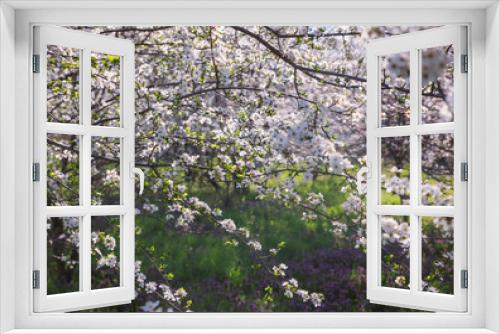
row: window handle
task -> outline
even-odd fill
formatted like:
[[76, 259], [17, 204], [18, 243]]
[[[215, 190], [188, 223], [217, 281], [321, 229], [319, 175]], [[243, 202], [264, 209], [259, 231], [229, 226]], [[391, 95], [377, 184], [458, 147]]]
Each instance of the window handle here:
[[135, 178], [135, 174], [139, 176], [139, 195], [142, 195], [144, 190], [144, 173], [141, 169], [136, 167], [132, 164], [131, 167], [131, 172], [132, 170], [131, 177]]
[[359, 169], [356, 175], [356, 182], [357, 190], [359, 194], [365, 194], [367, 190], [367, 186], [366, 182], [369, 176], [369, 168], [365, 166]]

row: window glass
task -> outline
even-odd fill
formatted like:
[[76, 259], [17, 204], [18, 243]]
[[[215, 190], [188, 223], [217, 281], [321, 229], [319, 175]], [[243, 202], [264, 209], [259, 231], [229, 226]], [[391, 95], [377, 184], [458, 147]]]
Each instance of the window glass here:
[[452, 44], [447, 46], [438, 47], [421, 50], [421, 67], [422, 65], [421, 90], [422, 97], [421, 104], [421, 116], [423, 124], [447, 122], [452, 122], [454, 118], [453, 100], [454, 96], [453, 81], [454, 77], [454, 50]]
[[119, 56], [92, 52], [91, 59], [91, 111], [92, 125], [107, 126], [120, 126], [121, 110], [121, 76], [120, 67], [121, 57]]
[[427, 205], [433, 205], [452, 206], [454, 193], [454, 138], [453, 134], [438, 134], [434, 135], [425, 135], [421, 136], [422, 168], [422, 174], [421, 178], [422, 182], [421, 188], [422, 196], [422, 204]]
[[120, 286], [120, 216], [95, 216], [91, 218], [91, 263], [92, 267], [91, 288], [96, 289], [108, 288]]
[[120, 194], [120, 172], [121, 142], [120, 138], [102, 137], [92, 137], [92, 144], [91, 167], [92, 171], [91, 190], [91, 201], [92, 205], [121, 205]]
[[410, 137], [387, 137], [381, 139], [381, 166], [380, 185], [381, 189], [380, 200], [380, 204], [387, 205], [385, 204], [405, 205], [409, 204], [410, 198]]
[[74, 206], [79, 205], [80, 199], [80, 192], [79, 188], [80, 182], [80, 164], [79, 141], [79, 136], [74, 135], [52, 134], [47, 134], [47, 206]]
[[422, 291], [428, 291], [449, 294], [453, 294], [454, 284], [453, 274], [454, 268], [453, 259], [454, 257], [453, 218], [443, 217], [421, 217], [422, 239]]
[[381, 98], [380, 103], [381, 113], [380, 126], [395, 126], [410, 125], [410, 55], [408, 51], [402, 53], [380, 57], [380, 65], [381, 69], [380, 80]]
[[80, 50], [71, 48], [67, 48], [53, 45], [49, 45], [47, 49], [47, 121], [59, 123], [80, 123], [80, 91]]
[[80, 221], [79, 217], [56, 217], [47, 219], [47, 295], [74, 292], [79, 291], [79, 239], [79, 227]]
[[381, 256], [381, 285], [387, 287], [409, 289], [410, 275], [410, 228], [409, 217], [405, 216], [381, 216], [380, 220], [382, 240], [381, 245], [382, 249]]

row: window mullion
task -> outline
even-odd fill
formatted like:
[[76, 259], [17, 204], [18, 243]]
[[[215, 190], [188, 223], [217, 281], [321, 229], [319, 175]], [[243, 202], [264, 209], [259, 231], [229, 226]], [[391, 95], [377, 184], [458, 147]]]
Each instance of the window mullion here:
[[[420, 281], [420, 267], [421, 261], [420, 246], [420, 229], [419, 218], [416, 213], [419, 202], [420, 186], [420, 153], [419, 136], [415, 131], [410, 134], [410, 291], [415, 292], [419, 291]], [[419, 123], [419, 61], [419, 52], [417, 48], [410, 50], [410, 124], [414, 129]]]
[[91, 84], [91, 62], [89, 49], [83, 49], [82, 54], [81, 98], [82, 104], [82, 121], [85, 131], [82, 137], [82, 151], [81, 158], [82, 162], [81, 175], [83, 206], [85, 211], [82, 222], [80, 245], [80, 260], [81, 258], [80, 276], [84, 292], [90, 291], [91, 287], [91, 218], [90, 214], [91, 198], [91, 136], [89, 131], [91, 124], [91, 94], [90, 90]]

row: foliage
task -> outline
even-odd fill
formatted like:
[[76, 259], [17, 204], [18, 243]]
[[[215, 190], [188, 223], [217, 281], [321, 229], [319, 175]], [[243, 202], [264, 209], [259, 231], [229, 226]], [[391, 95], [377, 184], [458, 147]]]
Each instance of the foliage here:
[[[132, 304], [110, 308], [103, 311], [183, 312], [325, 311], [381, 311], [394, 309], [370, 304], [365, 298], [365, 197], [356, 191], [355, 175], [366, 159], [365, 131], [366, 79], [365, 46], [370, 39], [421, 29], [398, 27], [166, 27], [76, 27], [85, 30], [133, 40], [136, 46], [136, 164], [146, 172], [145, 195], [136, 199], [136, 277], [137, 295]], [[49, 121], [72, 122], [78, 119], [78, 81], [77, 52], [55, 48], [51, 54], [56, 60], [73, 63], [53, 70], [49, 76]], [[119, 63], [114, 55], [97, 55], [92, 58], [93, 125], [119, 126]], [[53, 206], [78, 202], [77, 139], [56, 137], [49, 149], [49, 197]], [[432, 204], [448, 205], [452, 198], [452, 139], [430, 138], [426, 144], [424, 198]], [[425, 246], [429, 254], [444, 255], [445, 260], [438, 263], [429, 256], [426, 266], [426, 288], [448, 292], [453, 249], [449, 245], [450, 222], [430, 219]], [[445, 65], [449, 63], [449, 50], [440, 49], [425, 63], [440, 68], [437, 78], [427, 74], [425, 86], [425, 111], [429, 122], [451, 120], [450, 89], [452, 72]], [[387, 285], [401, 287], [405, 284], [404, 262], [408, 260], [407, 225], [394, 219], [382, 219], [385, 249], [394, 256], [383, 257]], [[116, 184], [119, 168], [113, 143], [102, 142], [93, 151], [93, 202], [112, 205], [117, 199]], [[407, 201], [408, 167], [404, 145], [392, 142], [383, 150], [383, 200], [397, 205]], [[408, 84], [404, 77], [405, 57], [396, 55], [388, 60], [383, 85], [388, 122], [404, 121], [408, 102]], [[103, 263], [95, 270], [113, 272], [115, 263], [109, 260], [109, 236], [100, 231], [93, 247], [97, 263]], [[53, 249], [49, 270], [68, 282], [75, 278], [60, 262], [67, 261], [57, 254], [68, 250]], [[68, 230], [56, 232], [48, 246], [60, 239], [69, 242]], [[106, 254], [95, 250], [107, 240]]]

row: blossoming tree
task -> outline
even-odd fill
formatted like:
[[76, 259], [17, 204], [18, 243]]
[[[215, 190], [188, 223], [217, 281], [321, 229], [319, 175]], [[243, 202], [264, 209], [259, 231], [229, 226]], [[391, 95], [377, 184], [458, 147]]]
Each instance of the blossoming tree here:
[[[182, 27], [160, 26], [156, 27], [75, 27], [84, 30], [133, 40], [136, 46], [136, 162], [146, 173], [146, 194], [136, 199], [136, 300], [130, 305], [111, 309], [131, 311], [357, 311], [385, 309], [369, 305], [365, 298], [365, 198], [357, 190], [355, 175], [365, 162], [366, 67], [365, 46], [370, 39], [407, 32], [417, 28], [343, 26], [305, 27]], [[49, 51], [48, 116], [54, 120], [72, 121], [78, 113], [78, 58], [71, 51], [55, 48]], [[48, 198], [55, 202], [70, 204], [78, 188], [78, 140], [61, 136], [48, 139], [49, 183]], [[430, 203], [441, 204], [452, 201], [453, 138], [435, 137], [423, 143], [425, 179], [423, 184], [424, 200]], [[108, 125], [119, 120], [119, 58], [112, 55], [92, 57], [92, 107], [99, 112], [94, 124]], [[424, 107], [429, 120], [452, 120], [450, 50], [440, 48], [427, 58]], [[49, 284], [56, 290], [63, 289], [75, 279], [78, 237], [74, 222], [66, 220], [56, 228], [49, 225], [49, 270], [59, 273]], [[408, 222], [388, 217], [382, 221], [384, 236], [383, 245], [384, 279], [389, 286], [403, 286], [408, 280]], [[383, 84], [383, 103], [388, 106], [383, 121], [390, 125], [400, 125], [410, 116], [406, 114], [409, 91], [405, 56], [388, 57]], [[434, 270], [431, 262], [424, 265], [426, 288], [431, 289], [446, 285], [452, 272], [452, 223], [442, 219], [427, 222], [423, 252], [441, 252], [447, 259]], [[383, 197], [388, 203], [401, 204], [408, 202], [409, 160], [404, 144], [395, 140], [383, 148]], [[119, 179], [115, 142], [103, 141], [94, 145], [92, 172], [95, 203], [109, 203], [116, 199]], [[116, 280], [119, 260], [119, 233], [98, 222], [92, 236], [93, 274], [97, 285], [107, 286]], [[212, 295], [210, 304], [202, 300], [204, 294]], [[432, 237], [444, 232], [445, 238]], [[211, 261], [217, 262], [207, 270]]]

